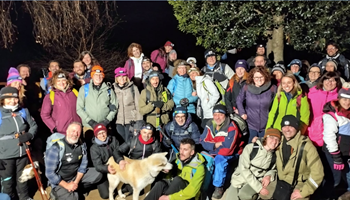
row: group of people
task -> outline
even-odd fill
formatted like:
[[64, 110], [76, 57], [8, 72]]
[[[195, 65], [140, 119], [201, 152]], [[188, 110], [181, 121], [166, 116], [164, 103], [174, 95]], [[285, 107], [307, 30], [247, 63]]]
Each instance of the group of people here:
[[[204, 52], [205, 66], [199, 69], [196, 58], [178, 59], [173, 42], [167, 41], [162, 47], [152, 52], [149, 57], [145, 56], [140, 44], [132, 43], [127, 50], [129, 58], [123, 67], [115, 67], [115, 82], [111, 84], [105, 81], [104, 69], [90, 52], [84, 51], [73, 64], [73, 73], [62, 70], [58, 61], [49, 61], [49, 74], [40, 81], [41, 96], [29, 78], [31, 71], [28, 65], [22, 64], [15, 68], [10, 68], [6, 86], [0, 90], [0, 171], [2, 191], [13, 199], [28, 200], [28, 184], [17, 181], [22, 170], [29, 162], [25, 150], [37, 137], [37, 131], [41, 120], [49, 130], [44, 134], [47, 139], [45, 157], [45, 175], [52, 189], [50, 195], [52, 199], [82, 199], [86, 191], [96, 186], [102, 199], [109, 199], [107, 173], [114, 174], [117, 170], [105, 164], [112, 155], [122, 171], [128, 165], [123, 156], [133, 159], [143, 159], [155, 153], [168, 152], [169, 162], [174, 162], [174, 174], [166, 171], [158, 176], [146, 200], [197, 199], [208, 194], [208, 188], [203, 188], [208, 178], [213, 188], [212, 197], [218, 199], [294, 199], [309, 199], [321, 187], [320, 196], [325, 199], [334, 198], [334, 190], [344, 176], [350, 192], [349, 163], [350, 119], [349, 61], [338, 52], [339, 46], [331, 41], [327, 46], [327, 56], [318, 63], [311, 64], [294, 58], [286, 67], [282, 61], [275, 64], [266, 57], [264, 45], [258, 45], [256, 55], [247, 60], [239, 59], [233, 68], [223, 62], [216, 52], [209, 49]], [[132, 192], [132, 188], [127, 184], [122, 190]], [[213, 170], [208, 169], [208, 161], [211, 157]]]

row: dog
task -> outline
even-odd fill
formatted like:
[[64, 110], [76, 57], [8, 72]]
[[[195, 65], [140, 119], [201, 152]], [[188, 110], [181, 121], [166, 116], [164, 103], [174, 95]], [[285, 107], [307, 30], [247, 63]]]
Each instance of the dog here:
[[[29, 164], [25, 166], [20, 177], [18, 179], [19, 182], [22, 183], [23, 183], [35, 177], [32, 164]], [[39, 168], [39, 164], [38, 161], [34, 161], [34, 165], [38, 173], [38, 174], [42, 174]]]
[[107, 175], [109, 183], [109, 200], [114, 200], [113, 193], [116, 187], [118, 187], [118, 194], [121, 199], [126, 197], [122, 192], [121, 188], [124, 183], [132, 185], [133, 191], [133, 200], [138, 200], [140, 191], [145, 188], [145, 194], [147, 195], [150, 190], [151, 185], [154, 181], [158, 174], [163, 170], [172, 170], [172, 164], [168, 163], [166, 158], [167, 152], [164, 153], [157, 153], [153, 154], [147, 158], [142, 160], [134, 160], [124, 157], [124, 158], [127, 163], [124, 169], [120, 171], [119, 165], [115, 161], [113, 157], [110, 157], [107, 164], [112, 166], [116, 170], [116, 174], [109, 174]]

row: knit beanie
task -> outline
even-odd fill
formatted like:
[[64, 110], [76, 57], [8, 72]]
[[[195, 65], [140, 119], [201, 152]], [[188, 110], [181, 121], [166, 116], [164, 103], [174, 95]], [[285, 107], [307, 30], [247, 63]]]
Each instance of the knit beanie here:
[[208, 49], [204, 52], [204, 56], [206, 60], [209, 56], [215, 56], [216, 54], [213, 50], [209, 49]]
[[308, 72], [310, 72], [311, 68], [316, 67], [320, 69], [320, 73], [322, 71], [321, 67], [317, 64], [319, 63], [314, 63], [308, 68]]
[[9, 70], [7, 80], [7, 85], [9, 85], [13, 82], [19, 81], [18, 82], [22, 83], [22, 78], [21, 78], [19, 73], [17, 69], [12, 67]]
[[281, 137], [281, 133], [278, 129], [270, 128], [265, 131], [264, 139], [265, 139], [269, 136], [274, 136], [279, 138], [280, 141]]
[[350, 88], [346, 88], [344, 87], [340, 89], [338, 93], [338, 98], [345, 98], [350, 99]]
[[213, 109], [213, 113], [221, 113], [226, 115], [227, 114], [227, 110], [226, 106], [225, 106], [221, 104], [216, 104], [218, 105], [215, 105]]
[[168, 46], [174, 47], [174, 45], [171, 41], [167, 41], [164, 45], [165, 46], [163, 47]]
[[326, 66], [328, 62], [329, 64], [330, 63], [333, 64], [333, 65], [335, 69], [336, 72], [338, 64], [335, 60], [330, 60], [328, 61], [327, 60]]
[[104, 71], [102, 67], [98, 65], [96, 65], [92, 67], [91, 72], [91, 79], [95, 73], [102, 73], [103, 75], [103, 79], [105, 76]]
[[12, 87], [8, 87], [10, 86], [6, 87], [3, 87], [0, 91], [0, 99], [11, 98], [19, 98], [19, 92], [16, 88]]
[[97, 137], [98, 133], [103, 130], [106, 132], [107, 132], [107, 130], [106, 126], [105, 126], [102, 124], [97, 124], [94, 128], [93, 130], [94, 132], [95, 137]]
[[272, 75], [274, 71], [280, 71], [284, 76], [286, 72], [286, 69], [284, 65], [282, 64], [277, 64], [275, 65], [274, 65], [271, 71], [271, 73]]
[[178, 114], [186, 114], [187, 112], [186, 108], [182, 106], [178, 107], [176, 107], [174, 111], [175, 116]]
[[291, 115], [285, 115], [282, 119], [281, 124], [281, 128], [283, 128], [285, 126], [290, 126], [294, 127], [298, 132], [299, 128], [299, 121], [295, 116]]
[[247, 60], [245, 60], [241, 59], [243, 60], [238, 60], [235, 64], [235, 71], [238, 67], [242, 67], [243, 68], [248, 72], [250, 67], [249, 66], [247, 62], [245, 61]]
[[288, 66], [289, 68], [293, 65], [295, 64], [299, 66], [299, 71], [301, 69], [302, 65], [302, 64], [301, 60], [297, 59], [293, 59], [289, 65]]

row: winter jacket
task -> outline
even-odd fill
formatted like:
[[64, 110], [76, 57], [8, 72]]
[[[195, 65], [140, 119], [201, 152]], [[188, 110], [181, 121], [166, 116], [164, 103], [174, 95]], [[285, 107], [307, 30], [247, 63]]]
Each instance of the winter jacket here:
[[325, 69], [327, 61], [334, 60], [338, 64], [337, 69], [341, 74], [341, 78], [342, 77], [347, 80], [349, 80], [350, 79], [349, 60], [345, 58], [345, 56], [339, 53], [332, 57], [327, 55], [326, 56], [326, 57], [321, 60], [318, 64], [320, 67], [321, 65], [322, 73], [323, 73]]
[[167, 59], [168, 55], [166, 54], [162, 56], [160, 50], [158, 49], [153, 51], [152, 51], [151, 55], [151, 59], [153, 63], [158, 63], [160, 66], [163, 74], [164, 72], [165, 74], [165, 69], [167, 66]]
[[321, 90], [316, 89], [316, 86], [312, 88], [311, 87], [310, 91], [308, 95], [308, 99], [310, 103], [312, 117], [310, 121], [310, 124], [308, 128], [308, 135], [311, 141], [317, 146], [322, 147], [323, 145], [323, 139], [322, 130], [320, 130], [320, 129], [322, 125], [323, 108], [326, 103], [337, 99], [338, 94], [338, 90], [336, 88], [332, 91], [325, 91], [321, 89]]
[[325, 145], [322, 147], [326, 147], [327, 151], [332, 153], [340, 150], [342, 156], [350, 156], [350, 146], [349, 148], [350, 140], [350, 111], [341, 112], [337, 111], [335, 104], [333, 104], [337, 101], [332, 101], [325, 104], [324, 109], [325, 113], [323, 116], [323, 121], [327, 123], [323, 125], [323, 138]]
[[54, 93], [54, 102], [52, 106], [52, 101], [50, 98], [50, 94], [47, 94], [44, 99], [41, 110], [41, 117], [46, 126], [51, 130], [52, 134], [55, 127], [58, 133], [65, 134], [69, 124], [72, 122], [82, 122], [78, 114], [76, 109], [77, 105], [77, 97], [71, 89], [67, 89], [66, 92], [53, 88], [52, 90]]
[[[12, 110], [6, 109], [1, 106], [0, 109], [1, 114], [0, 137], [0, 159], [4, 159], [17, 158], [26, 155], [26, 151], [24, 146], [19, 146], [19, 139], [15, 138], [15, 134], [25, 132], [32, 134], [32, 140], [36, 134], [37, 130], [37, 124], [31, 116], [27, 108], [23, 108], [23, 111], [20, 107], [14, 112], [15, 114], [14, 116]], [[24, 114], [25, 111], [25, 120], [19, 112], [21, 109]]]
[[90, 149], [91, 160], [92, 160], [94, 166], [98, 172], [104, 173], [108, 173], [108, 165], [106, 165], [106, 164], [111, 156], [113, 156], [114, 160], [118, 163], [122, 160], [124, 159], [120, 152], [119, 151], [119, 143], [117, 139], [113, 136], [109, 136], [107, 144], [100, 144], [100, 145], [96, 143], [97, 138], [95, 136], [92, 140], [92, 145]]
[[220, 83], [224, 90], [226, 90], [229, 81], [235, 73], [231, 68], [230, 66], [224, 63], [218, 62], [216, 62], [213, 69], [209, 69], [208, 66], [204, 66], [201, 70], [213, 80], [213, 74], [216, 72], [218, 72], [225, 75], [228, 78], [223, 81], [220, 82]]
[[[283, 168], [283, 144], [278, 148], [276, 152], [276, 167], [279, 180], [282, 180], [290, 184], [292, 184], [293, 179], [295, 170], [296, 162], [299, 155], [299, 151], [303, 141], [306, 141], [299, 169], [299, 172], [297, 180], [296, 189], [299, 189], [302, 197], [304, 198], [308, 197], [314, 193], [321, 183], [323, 179], [324, 175], [323, 166], [318, 153], [315, 147], [312, 143], [307, 136], [303, 136], [299, 131], [292, 140], [290, 140], [286, 143], [291, 146], [292, 153], [289, 159]], [[282, 144], [286, 137], [282, 137], [281, 144]]]
[[296, 78], [298, 81], [298, 83], [304, 83], [305, 81], [304, 76], [303, 78], [300, 74], [300, 71], [297, 72], [293, 74]]
[[270, 181], [274, 181], [276, 172], [275, 168], [276, 168], [275, 164], [272, 165], [272, 168], [269, 168], [271, 165], [273, 155], [276, 152], [267, 151], [263, 146], [259, 140], [257, 140], [256, 143], [259, 147], [256, 155], [253, 160], [250, 160], [250, 155], [252, 152], [254, 147], [253, 143], [246, 145], [240, 157], [238, 166], [233, 174], [231, 178], [231, 185], [236, 188], [241, 188], [247, 184], [258, 194], [262, 188], [262, 179], [266, 176], [271, 176]]
[[176, 74], [170, 81], [167, 87], [169, 91], [173, 96], [173, 100], [177, 108], [181, 106], [180, 101], [181, 99], [186, 98], [189, 100], [189, 105], [187, 108], [187, 112], [195, 114], [196, 113], [194, 103], [196, 103], [198, 98], [198, 96], [192, 96], [192, 92], [194, 92], [194, 91], [191, 79], [186, 75], [187, 77], [180, 76]]
[[[213, 155], [217, 155], [230, 156], [234, 154], [241, 154], [243, 149], [244, 143], [242, 139], [242, 135], [239, 130], [237, 126], [232, 122], [228, 116], [225, 120], [218, 132], [216, 129], [216, 125], [214, 119], [209, 127], [207, 124], [203, 133], [200, 138], [200, 142], [205, 150], [209, 152], [209, 153]], [[215, 148], [215, 143], [222, 142], [222, 144], [219, 148]]]
[[178, 171], [177, 175], [188, 182], [188, 185], [183, 189], [178, 192], [169, 195], [170, 199], [173, 200], [177, 200], [190, 199], [195, 198], [196, 200], [199, 199], [200, 191], [202, 185], [204, 181], [205, 175], [205, 164], [204, 166], [205, 161], [204, 157], [201, 154], [197, 153], [196, 154], [189, 163], [184, 164], [180, 159], [178, 153], [176, 162]]
[[[160, 124], [165, 124], [169, 122], [170, 121], [169, 114], [171, 113], [172, 109], [174, 106], [174, 101], [172, 100], [172, 96], [168, 90], [168, 89], [164, 87], [160, 82], [159, 85], [156, 90], [153, 86], [152, 87], [149, 83], [144, 90], [142, 90], [139, 101], [139, 112], [146, 117], [146, 121], [147, 123], [151, 123], [155, 128], [156, 126], [156, 110], [152, 103], [154, 101], [162, 101], [165, 103], [164, 104], [161, 109]], [[146, 93], [146, 91], [147, 89], [150, 93], [150, 98], [147, 102]], [[163, 100], [162, 94], [167, 96], [167, 98]]]
[[118, 83], [114, 83], [114, 90], [118, 99], [118, 109], [117, 113], [116, 124], [120, 124], [123, 125], [128, 124], [132, 121], [142, 120], [143, 116], [139, 113], [139, 109], [138, 100], [140, 96], [137, 86], [134, 85], [133, 82], [129, 82], [122, 88], [121, 88], [116, 84]]
[[[188, 115], [187, 119], [184, 125], [183, 126], [179, 126], [175, 120], [170, 122], [169, 123], [165, 125], [165, 130], [168, 136], [170, 136], [172, 141], [174, 142], [175, 147], [179, 148], [181, 140], [185, 138], [191, 138], [196, 142], [194, 143], [199, 144], [200, 132], [197, 125], [193, 122], [192, 123], [192, 119], [191, 115]], [[169, 147], [166, 143], [163, 139], [163, 144], [168, 147]]]
[[[240, 115], [246, 114], [247, 118], [248, 128], [258, 131], [263, 131], [266, 126], [269, 111], [276, 93], [276, 86], [271, 84], [271, 82], [266, 82], [262, 87], [256, 87], [252, 84], [244, 86], [241, 90], [238, 96], [236, 101], [238, 110]], [[243, 106], [245, 101], [245, 107]]]
[[209, 76], [205, 75], [203, 76], [199, 76], [195, 77], [196, 81], [196, 88], [197, 96], [199, 97], [200, 101], [200, 109], [197, 109], [198, 116], [203, 119], [209, 119], [213, 118], [213, 115], [212, 110], [218, 101], [220, 97], [220, 94], [217, 88]]
[[105, 120], [112, 121], [117, 113], [118, 105], [118, 101], [113, 90], [109, 88], [105, 82], [103, 82], [99, 89], [94, 88], [92, 79], [89, 85], [89, 90], [87, 95], [85, 98], [85, 90], [83, 85], [80, 89], [77, 101], [77, 112], [81, 119], [84, 127], [92, 128], [88, 123], [91, 119], [99, 123]]
[[85, 74], [81, 77], [78, 76], [75, 72], [71, 72], [70, 74], [69, 72], [69, 76], [73, 81], [74, 85], [73, 87], [77, 89], [78, 91], [81, 86], [82, 86], [79, 80], [83, 79], [85, 83], [85, 84], [90, 83], [91, 78], [90, 73], [85, 72]]
[[173, 65], [173, 61], [171, 64], [169, 63], [167, 68], [165, 69], [165, 73], [169, 75], [170, 79], [171, 78], [175, 77], [173, 75], [175, 67]]
[[319, 79], [315, 80], [317, 81], [312, 82], [309, 80], [305, 81], [305, 83], [310, 89], [315, 86], [317, 85]]
[[138, 138], [138, 134], [137, 136], [133, 136], [133, 138], [127, 142], [123, 143], [120, 147], [119, 149], [120, 151], [123, 155], [127, 155], [130, 159], [143, 159], [148, 157], [154, 153], [158, 153], [162, 152], [161, 148], [161, 144], [158, 140], [154, 140], [151, 144], [142, 144], [140, 140]]
[[[272, 127], [281, 131], [281, 124], [282, 118], [286, 115], [292, 115], [296, 117], [300, 120], [300, 130], [303, 135], [307, 130], [308, 124], [309, 126], [310, 110], [308, 101], [307, 96], [302, 95], [302, 91], [300, 90], [296, 92], [296, 93], [288, 102], [288, 100], [284, 91], [280, 91], [280, 97], [276, 96], [273, 102], [272, 107], [269, 113], [266, 128], [267, 129]], [[300, 106], [298, 103], [298, 97], [300, 100]]]
[[229, 113], [231, 114], [235, 112], [233, 111], [238, 108], [237, 107], [236, 100], [239, 94], [241, 89], [242, 89], [246, 82], [246, 80], [238, 81], [235, 80], [233, 86], [228, 88], [226, 91], [225, 96], [225, 103]]
[[[130, 58], [125, 62], [124, 67], [126, 70], [127, 68], [127, 75], [130, 81], [135, 75], [135, 66], [134, 62], [132, 58]], [[143, 71], [142, 66], [142, 59], [144, 55], [142, 53], [140, 58], [141, 66], [141, 71]]]

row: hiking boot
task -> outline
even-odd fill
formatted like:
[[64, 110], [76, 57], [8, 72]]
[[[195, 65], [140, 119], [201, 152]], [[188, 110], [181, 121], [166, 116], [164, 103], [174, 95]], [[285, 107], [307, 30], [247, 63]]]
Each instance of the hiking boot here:
[[215, 187], [215, 190], [212, 196], [212, 198], [219, 199], [223, 198], [222, 197], [224, 192], [222, 187]]

